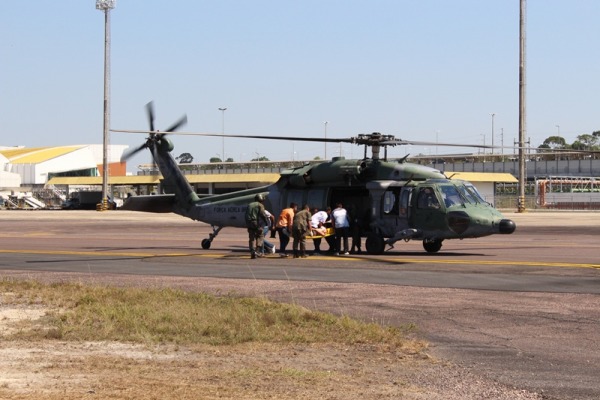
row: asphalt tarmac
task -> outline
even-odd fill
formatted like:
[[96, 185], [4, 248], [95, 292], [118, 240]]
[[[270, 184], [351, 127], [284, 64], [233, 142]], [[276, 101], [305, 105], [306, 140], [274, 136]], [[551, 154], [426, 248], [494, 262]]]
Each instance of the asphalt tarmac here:
[[457, 241], [446, 241], [438, 254], [427, 254], [419, 242], [399, 242], [383, 255], [313, 256], [306, 259], [281, 258], [276, 255], [254, 260], [249, 258], [246, 230], [224, 228], [208, 250], [202, 250], [200, 244], [210, 231], [210, 226], [170, 214], [147, 214], [119, 211], [0, 211], [0, 276], [36, 277], [42, 274], [68, 279], [108, 280], [131, 283], [151, 277], [162, 284], [219, 292], [265, 295], [276, 300], [291, 301], [311, 307], [394, 325], [416, 325], [420, 336], [430, 341], [432, 354], [509, 386], [543, 394], [546, 398], [567, 399], [600, 399], [600, 259], [597, 246], [600, 229], [600, 213], [554, 212], [504, 213], [518, 224], [515, 234]]

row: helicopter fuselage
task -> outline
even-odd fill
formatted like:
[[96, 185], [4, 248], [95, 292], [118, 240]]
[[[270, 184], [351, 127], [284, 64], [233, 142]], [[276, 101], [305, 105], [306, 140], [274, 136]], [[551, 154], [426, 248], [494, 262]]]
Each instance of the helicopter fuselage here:
[[[341, 203], [348, 209], [353, 224], [357, 224], [361, 236], [367, 237], [366, 251], [377, 254], [383, 252], [386, 244], [391, 246], [398, 240], [422, 240], [427, 251], [438, 251], [443, 240], [481, 237], [498, 233], [513, 233], [515, 225], [483, 199], [472, 184], [464, 181], [447, 179], [437, 170], [416, 164], [390, 162], [379, 160], [346, 160], [338, 157], [330, 162], [311, 164], [283, 172], [276, 183], [262, 187], [202, 198], [197, 197], [175, 164], [163, 157], [158, 166], [169, 171], [169, 180], [172, 194], [136, 200], [139, 206], [145, 200], [155, 200], [151, 204], [157, 204], [162, 197], [162, 211], [171, 212], [218, 227], [245, 227], [245, 213], [248, 204], [253, 201], [256, 194], [261, 193], [266, 196], [265, 207], [276, 216], [292, 202], [323, 210]], [[144, 207], [135, 207], [130, 209], [147, 208], [147, 211], [159, 211]]]
[[392, 246], [398, 240], [422, 240], [425, 251], [438, 252], [443, 240], [481, 237], [494, 234], [511, 234], [515, 229], [515, 224], [484, 200], [473, 185], [465, 181], [448, 179], [438, 170], [417, 164], [408, 163], [403, 160], [392, 162], [376, 158], [357, 160], [347, 160], [339, 156], [328, 162], [310, 163], [298, 168], [283, 171], [278, 181], [268, 186], [200, 198], [193, 190], [170, 153], [173, 148], [171, 141], [163, 135], [151, 135], [144, 146], [149, 148], [163, 176], [161, 187], [164, 194], [156, 196], [140, 196], [129, 199], [122, 208], [132, 210], [158, 212], [174, 212], [183, 216], [210, 224], [214, 228], [210, 238], [203, 240], [202, 247], [207, 249], [222, 227], [245, 227], [245, 213], [247, 207], [259, 193], [265, 196], [265, 208], [276, 216], [292, 203], [322, 210], [340, 203], [348, 210], [350, 221], [362, 237], [366, 237], [366, 250], [372, 254], [382, 253], [387, 245]]

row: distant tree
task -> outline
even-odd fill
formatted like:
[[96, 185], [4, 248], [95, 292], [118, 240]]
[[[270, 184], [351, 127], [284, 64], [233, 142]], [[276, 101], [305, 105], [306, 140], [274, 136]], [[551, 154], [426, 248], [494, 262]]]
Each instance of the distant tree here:
[[317, 156], [312, 160], [316, 161], [320, 161], [322, 159], [318, 156]]
[[255, 158], [250, 161], [271, 161], [265, 156], [262, 156]]
[[193, 156], [189, 153], [183, 153], [176, 157], [175, 156], [175, 160], [179, 162], [180, 164], [189, 163], [193, 162]]
[[539, 148], [548, 149], [563, 149], [568, 148], [566, 141], [563, 137], [557, 136], [551, 136], [544, 140], [543, 144], [539, 146]]
[[594, 147], [597, 144], [598, 140], [598, 136], [596, 136], [588, 134], [577, 135], [577, 141], [573, 144], [574, 146], [576, 142], [578, 142], [582, 144], [584, 149], [590, 149]]
[[220, 163], [222, 162], [221, 158], [217, 157], [211, 157], [209, 161], [211, 163]]
[[234, 162], [234, 159], [231, 157], [230, 157], [226, 159], [226, 162]]

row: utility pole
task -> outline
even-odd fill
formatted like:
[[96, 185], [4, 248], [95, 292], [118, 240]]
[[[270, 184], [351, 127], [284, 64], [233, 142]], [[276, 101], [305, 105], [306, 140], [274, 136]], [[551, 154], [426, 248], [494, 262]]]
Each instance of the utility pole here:
[[491, 154], [495, 153], [494, 152], [494, 118], [496, 114], [495, 113], [491, 113], [491, 147], [492, 145]]
[[224, 108], [218, 108], [218, 110], [222, 112], [222, 160], [220, 161], [225, 162], [225, 136], [224, 138], [225, 130], [225, 112], [227, 109], [227, 107], [222, 107]]
[[504, 161], [504, 128], [501, 128], [501, 149], [502, 161]]
[[96, 9], [104, 12], [105, 16], [105, 34], [104, 57], [104, 92], [103, 111], [104, 115], [103, 122], [103, 160], [102, 183], [102, 201], [101, 210], [108, 210], [108, 176], [109, 178], [108, 155], [110, 120], [110, 10], [115, 7], [116, 0], [96, 0]]
[[525, 148], [526, 126], [526, 0], [520, 0], [520, 30], [519, 34], [520, 40], [519, 46], [520, 50], [519, 63], [519, 184], [518, 211], [521, 213], [526, 211], [525, 202], [525, 187], [527, 179], [525, 165]]
[[327, 131], [328, 121], [324, 121], [324, 136], [325, 140], [324, 145], [324, 160], [327, 161]]

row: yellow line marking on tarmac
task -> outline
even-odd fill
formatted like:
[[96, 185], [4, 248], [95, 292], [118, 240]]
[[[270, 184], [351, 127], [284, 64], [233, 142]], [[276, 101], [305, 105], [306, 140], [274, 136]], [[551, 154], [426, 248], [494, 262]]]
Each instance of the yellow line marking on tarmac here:
[[474, 260], [454, 260], [410, 259], [397, 258], [390, 261], [401, 263], [417, 263], [456, 264], [487, 265], [512, 265], [516, 266], [547, 267], [558, 267], [581, 268], [591, 268], [600, 269], [600, 264], [582, 263], [550, 262], [506, 261], [496, 261]]
[[[520, 266], [543, 267], [556, 267], [589, 268], [600, 269], [600, 264], [582, 263], [541, 262], [515, 261], [496, 261], [474, 260], [453, 260], [437, 259], [426, 257], [421, 259], [392, 257], [385, 257], [385, 261], [389, 261], [399, 263], [435, 264], [459, 264], [482, 265], [507, 265]], [[344, 256], [323, 257], [317, 256], [310, 256], [309, 259], [337, 260], [350, 261], [364, 261], [364, 258], [344, 255]]]
[[202, 254], [184, 253], [166, 253], [162, 254], [154, 253], [128, 252], [116, 252], [94, 251], [78, 251], [56, 250], [0, 250], [0, 254], [4, 253], [21, 254], [33, 254], [56, 255], [74, 255], [95, 256], [102, 257], [100, 256], [125, 257], [179, 257], [186, 256], [201, 257], [216, 258], [224, 256], [222, 255], [212, 254], [200, 255]]

